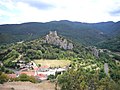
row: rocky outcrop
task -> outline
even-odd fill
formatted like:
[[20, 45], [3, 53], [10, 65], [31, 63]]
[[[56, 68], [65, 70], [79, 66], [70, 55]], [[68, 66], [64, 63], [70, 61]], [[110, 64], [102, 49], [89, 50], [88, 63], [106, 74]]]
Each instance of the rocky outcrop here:
[[61, 48], [66, 49], [64, 50], [69, 49], [73, 49], [73, 44], [68, 41], [65, 39], [58, 36], [56, 31], [52, 31], [54, 32], [50, 31], [48, 35], [45, 36], [44, 44], [45, 43], [52, 44], [60, 47]]
[[88, 46], [90, 47], [86, 47], [90, 49], [92, 53], [95, 57], [99, 58], [99, 50], [94, 46]]
[[94, 55], [94, 56], [99, 57], [99, 52], [95, 46], [92, 50]]

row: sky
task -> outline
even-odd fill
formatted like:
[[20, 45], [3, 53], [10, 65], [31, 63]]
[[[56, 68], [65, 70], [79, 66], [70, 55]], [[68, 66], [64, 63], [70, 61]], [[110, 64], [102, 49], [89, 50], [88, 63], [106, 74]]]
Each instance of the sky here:
[[46, 22], [53, 21], [66, 20], [82, 22], [93, 23], [110, 21], [114, 21], [115, 22], [120, 21], [120, 0], [0, 0], [0, 24], [16, 24], [28, 22]]

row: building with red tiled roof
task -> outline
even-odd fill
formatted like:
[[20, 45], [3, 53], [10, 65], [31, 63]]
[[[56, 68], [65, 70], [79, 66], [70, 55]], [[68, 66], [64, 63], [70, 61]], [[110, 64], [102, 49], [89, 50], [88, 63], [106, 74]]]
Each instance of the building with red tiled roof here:
[[15, 74], [7, 74], [9, 78], [16, 78], [18, 76]]
[[21, 71], [19, 74], [19, 75], [24, 74], [25, 74], [29, 76], [35, 76], [35, 71]]
[[40, 66], [42, 67], [38, 68], [38, 72], [45, 72], [49, 70], [49, 67], [47, 66]]
[[37, 74], [38, 79], [42, 80], [46, 80], [47, 79], [47, 75], [45, 74]]

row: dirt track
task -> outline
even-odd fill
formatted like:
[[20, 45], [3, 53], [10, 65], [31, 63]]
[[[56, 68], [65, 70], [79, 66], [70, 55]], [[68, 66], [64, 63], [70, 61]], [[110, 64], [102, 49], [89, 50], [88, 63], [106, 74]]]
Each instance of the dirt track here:
[[48, 82], [50, 81], [44, 81], [44, 82], [36, 84], [29, 82], [9, 82], [4, 84], [0, 84], [0, 90], [55, 90], [55, 84], [53, 83]]

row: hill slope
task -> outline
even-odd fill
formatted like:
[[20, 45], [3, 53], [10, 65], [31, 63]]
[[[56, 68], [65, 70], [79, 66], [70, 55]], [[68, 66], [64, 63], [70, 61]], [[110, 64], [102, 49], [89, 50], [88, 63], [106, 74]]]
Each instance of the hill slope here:
[[116, 52], [120, 52], [120, 36], [116, 36], [116, 37], [111, 38], [99, 43], [98, 46], [98, 47], [111, 50], [112, 51]]
[[115, 29], [117, 28], [115, 27], [120, 28], [119, 25], [115, 25], [117, 24], [113, 22], [99, 23], [94, 23], [90, 24], [90, 23], [73, 22], [65, 20], [61, 20], [63, 21], [55, 21], [43, 23], [39, 23], [33, 22], [29, 23], [17, 24], [1, 25], [0, 26], [0, 37], [4, 38], [4, 40], [0, 39], [0, 43], [8, 43], [15, 42], [23, 40], [30, 40], [43, 36], [48, 32], [52, 30], [55, 30], [62, 35], [71, 39], [75, 40], [84, 44], [89, 45], [96, 44], [96, 43], [105, 39], [106, 39], [106, 36], [115, 30], [116, 30], [116, 33], [119, 29]]
[[[89, 23], [73, 22], [65, 20], [61, 20], [63, 21], [54, 21], [43, 23], [35, 22], [19, 24], [18, 24], [0, 25], [0, 44], [5, 44], [22, 41], [28, 41], [33, 40], [37, 38], [41, 37], [47, 34], [47, 32], [52, 31], [50, 30], [54, 31], [54, 30], [58, 32], [61, 35], [68, 39], [70, 39], [79, 43], [81, 43], [85, 45], [96, 45], [101, 47], [102, 48], [106, 48], [112, 50], [116, 48], [115, 52], [116, 51], [120, 51], [119, 48], [119, 40], [115, 38], [118, 37], [119, 37], [120, 31], [120, 22], [116, 22], [116, 23], [111, 21], [109, 22], [93, 23]], [[118, 40], [117, 42], [115, 41]], [[118, 44], [115, 44], [116, 43]]]
[[[20, 69], [20, 68], [17, 63], [18, 63], [19, 60], [25, 61], [26, 65], [31, 61], [35, 60], [39, 60], [38, 61], [42, 59], [47, 60], [49, 59], [54, 60], [70, 60], [71, 62], [71, 69], [70, 69], [61, 76], [63, 78], [58, 78], [63, 84], [64, 82], [62, 81], [68, 82], [70, 80], [71, 85], [78, 85], [79, 88], [81, 82], [78, 81], [85, 81], [86, 85], [93, 83], [93, 82], [102, 85], [101, 82], [96, 82], [100, 80], [101, 80], [105, 79], [105, 81], [101, 81], [104, 83], [105, 82], [109, 82], [108, 80], [106, 81], [105, 76], [106, 77], [110, 77], [109, 81], [110, 80], [119, 85], [120, 74], [119, 69], [120, 71], [120, 64], [118, 61], [114, 60], [113, 56], [110, 52], [100, 49], [100, 50], [94, 47], [86, 47], [82, 45], [77, 44], [73, 41], [67, 39], [61, 36], [58, 36], [54, 31], [51, 35], [51, 31], [50, 34], [47, 35], [41, 38], [36, 39], [34, 40], [16, 43], [5, 45], [1, 45], [0, 48], [0, 62], [4, 63], [3, 64], [3, 67], [0, 67], [0, 70], [2, 70], [2, 72], [6, 72], [1, 68], [5, 67], [9, 68]], [[107, 69], [108, 70], [109, 68], [109, 72], [105, 73], [104, 69], [106, 64], [108, 66]], [[70, 43], [74, 44], [72, 48], [68, 48], [69, 42]], [[91, 76], [91, 78], [84, 78], [84, 76], [87, 77]], [[64, 46], [67, 47], [67, 48], [61, 47], [62, 44]], [[97, 79], [97, 81], [95, 81], [94, 82], [94, 78]], [[48, 39], [48, 35], [49, 37], [49, 41], [47, 41]], [[96, 87], [96, 84], [92, 84], [95, 85]], [[68, 89], [69, 88], [65, 89], [68, 90]], [[67, 85], [69, 84], [64, 84]]]

